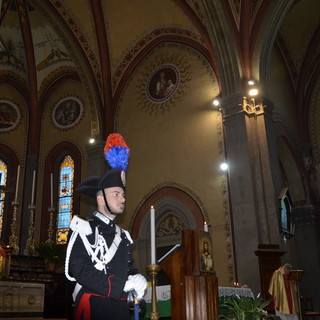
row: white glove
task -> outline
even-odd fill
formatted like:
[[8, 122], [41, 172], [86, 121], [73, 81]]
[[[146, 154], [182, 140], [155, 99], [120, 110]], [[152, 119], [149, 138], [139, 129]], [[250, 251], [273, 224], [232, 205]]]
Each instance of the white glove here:
[[142, 298], [147, 287], [147, 281], [144, 276], [140, 274], [135, 274], [137, 275], [133, 275], [131, 279], [130, 278], [130, 282], [132, 278], [133, 282], [134, 280], [134, 290], [135, 290], [137, 294], [137, 298]]
[[131, 291], [135, 289], [135, 283], [133, 279], [131, 278], [134, 276], [130, 275], [128, 278], [128, 280], [126, 282], [123, 290], [126, 292], [127, 292]]

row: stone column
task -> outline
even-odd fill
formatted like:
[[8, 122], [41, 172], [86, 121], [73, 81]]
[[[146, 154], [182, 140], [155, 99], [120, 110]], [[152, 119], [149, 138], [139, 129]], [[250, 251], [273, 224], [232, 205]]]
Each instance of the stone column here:
[[272, 111], [271, 103], [266, 104], [266, 99], [261, 100], [247, 99], [240, 94], [224, 98], [221, 104], [224, 114], [225, 141], [227, 161], [229, 165], [229, 183], [234, 234], [235, 252], [239, 283], [249, 285], [256, 293], [260, 292], [259, 283], [259, 269], [258, 260], [254, 253], [260, 244], [279, 244], [279, 233], [277, 207], [277, 199], [279, 186], [275, 186], [274, 178], [279, 172], [272, 167], [278, 168], [277, 153], [275, 147], [276, 142], [272, 126], [272, 120], [270, 116]]
[[[87, 177], [94, 176], [102, 176], [108, 170], [108, 166], [105, 159], [104, 160], [104, 156], [103, 149], [104, 151], [105, 142], [99, 141], [92, 144], [86, 146], [87, 158]], [[88, 197], [83, 196], [80, 200], [86, 203], [86, 215], [91, 216], [93, 211], [96, 210], [96, 201]], [[82, 178], [85, 179], [86, 177]]]

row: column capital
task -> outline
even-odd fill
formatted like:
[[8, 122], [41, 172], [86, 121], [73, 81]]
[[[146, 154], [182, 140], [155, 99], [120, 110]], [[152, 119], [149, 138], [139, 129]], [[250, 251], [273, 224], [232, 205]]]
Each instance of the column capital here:
[[262, 95], [253, 98], [244, 96], [243, 94], [238, 93], [221, 98], [220, 104], [221, 108], [224, 112], [224, 118], [236, 115], [242, 113], [249, 115], [257, 115], [265, 113], [271, 115], [273, 110], [273, 103], [266, 97]]

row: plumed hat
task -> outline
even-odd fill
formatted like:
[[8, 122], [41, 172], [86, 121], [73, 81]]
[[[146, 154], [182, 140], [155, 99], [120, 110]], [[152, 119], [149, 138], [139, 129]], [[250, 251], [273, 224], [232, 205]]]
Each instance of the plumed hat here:
[[91, 197], [95, 197], [98, 191], [106, 188], [117, 187], [121, 187], [124, 191], [126, 183], [125, 177], [125, 173], [128, 164], [129, 156], [130, 151], [123, 137], [119, 134], [113, 133], [108, 136], [104, 150], [105, 157], [111, 169], [102, 176], [92, 176], [86, 179], [80, 183], [76, 189], [79, 192], [87, 195]]

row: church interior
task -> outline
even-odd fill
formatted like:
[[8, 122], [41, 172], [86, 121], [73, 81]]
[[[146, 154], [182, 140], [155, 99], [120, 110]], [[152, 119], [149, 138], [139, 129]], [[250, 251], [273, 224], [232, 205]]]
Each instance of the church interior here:
[[[37, 249], [41, 243], [52, 243], [65, 252], [72, 215], [89, 217], [95, 209], [95, 203], [75, 191], [77, 185], [88, 176], [101, 176], [108, 169], [103, 152], [107, 136], [112, 133], [121, 133], [130, 149], [130, 158], [126, 178], [126, 210], [117, 220], [117, 224], [130, 232], [133, 240], [135, 261], [142, 274], [148, 277], [146, 266], [150, 264], [151, 254], [150, 207], [155, 209], [156, 256], [158, 260], [178, 243], [186, 253], [193, 252], [195, 243], [186, 236], [198, 229], [199, 239], [208, 238], [212, 257], [210, 269], [198, 273], [216, 277], [217, 287], [249, 287], [255, 297], [260, 294], [267, 299], [268, 284], [272, 272], [285, 263], [290, 263], [295, 270], [303, 270], [303, 277], [299, 281], [300, 295], [313, 298], [314, 307], [320, 311], [320, 254], [319, 250], [320, 182], [320, 2], [316, 0], [77, 0], [1, 0], [0, 17], [0, 227], [1, 251], [0, 312], [8, 317], [20, 315], [13, 297], [12, 284], [24, 282], [44, 296], [40, 306], [29, 297], [23, 315], [68, 318], [72, 308], [70, 283], [64, 276], [63, 256], [52, 271], [44, 271]], [[159, 275], [159, 282], [168, 285], [179, 266], [168, 262]], [[183, 315], [180, 319], [197, 320], [212, 318]], [[5, 295], [9, 287], [12, 300], [8, 302]]]

